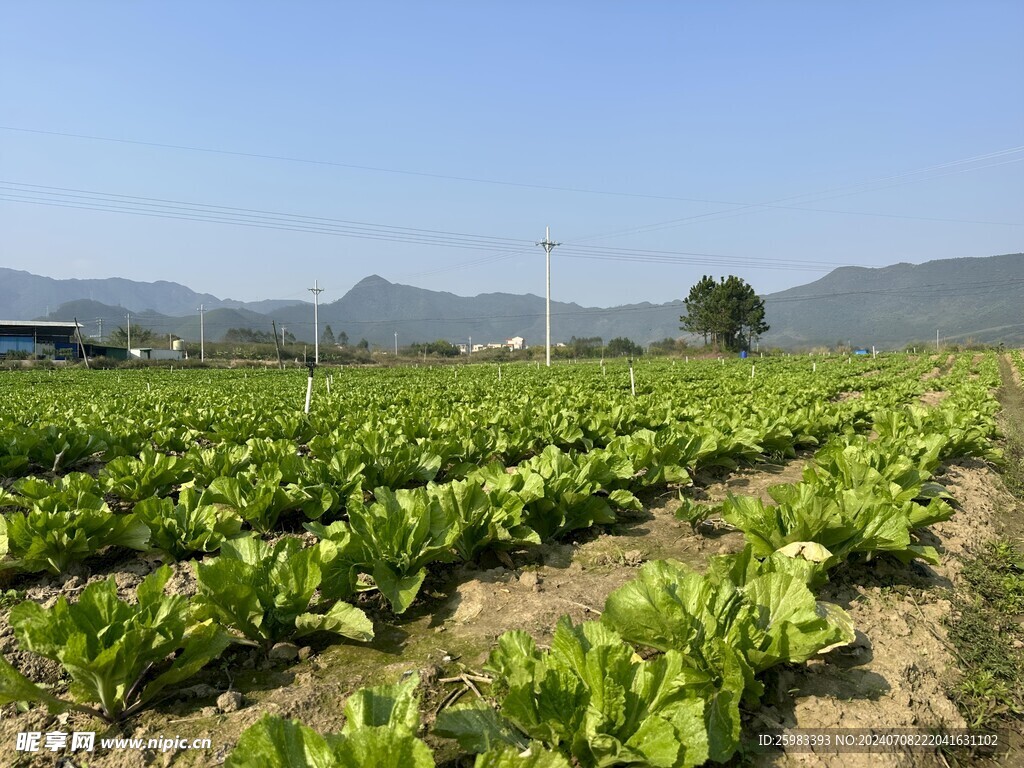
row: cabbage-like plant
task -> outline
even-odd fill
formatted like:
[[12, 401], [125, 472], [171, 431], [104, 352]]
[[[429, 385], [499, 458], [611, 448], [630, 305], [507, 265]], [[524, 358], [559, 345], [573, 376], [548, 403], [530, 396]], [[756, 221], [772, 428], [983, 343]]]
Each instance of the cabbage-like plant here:
[[77, 710], [111, 721], [121, 721], [137, 713], [167, 689], [189, 678], [224, 651], [231, 639], [213, 622], [196, 622], [191, 616], [186, 596], [163, 594], [172, 570], [165, 565], [144, 579], [136, 591], [137, 602], [133, 604], [119, 599], [114, 577], [88, 585], [74, 605], [63, 596], [49, 609], [27, 600], [10, 610], [10, 622], [21, 649], [59, 662], [71, 677], [70, 700], [61, 699], [26, 678], [5, 660], [0, 658], [0, 703], [35, 701], [45, 704], [53, 711]]
[[346, 722], [340, 734], [324, 736], [296, 721], [267, 715], [244, 732], [225, 763], [226, 768], [366, 768], [433, 768], [435, 763], [430, 748], [417, 736], [420, 720], [416, 690], [419, 683], [419, 676], [414, 674], [398, 684], [358, 690], [350, 696], [344, 707]]
[[356, 640], [367, 641], [373, 638], [372, 623], [362, 611], [344, 602], [337, 602], [327, 610], [312, 601], [322, 581], [321, 565], [323, 544], [303, 549], [298, 538], [285, 537], [270, 545], [253, 536], [224, 541], [218, 557], [196, 565], [198, 583], [197, 608], [201, 616], [212, 619], [268, 650], [277, 642], [306, 635], [318, 631], [325, 631]]

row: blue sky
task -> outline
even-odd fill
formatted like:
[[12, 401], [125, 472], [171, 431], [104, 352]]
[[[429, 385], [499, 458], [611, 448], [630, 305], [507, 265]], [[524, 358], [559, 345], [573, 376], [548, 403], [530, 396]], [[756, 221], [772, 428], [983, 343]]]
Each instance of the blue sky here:
[[563, 247], [553, 252], [553, 297], [593, 306], [681, 298], [702, 273], [739, 274], [763, 294], [820, 278], [834, 264], [876, 265], [1024, 251], [1024, 4], [1017, 2], [936, 2], [509, 3], [13, 2], [0, 8], [0, 265], [55, 276], [176, 280], [198, 290], [238, 299], [306, 298], [315, 278], [326, 290], [320, 301], [334, 301], [365, 275], [468, 295], [493, 291], [544, 293], [543, 251], [533, 245], [548, 224]]

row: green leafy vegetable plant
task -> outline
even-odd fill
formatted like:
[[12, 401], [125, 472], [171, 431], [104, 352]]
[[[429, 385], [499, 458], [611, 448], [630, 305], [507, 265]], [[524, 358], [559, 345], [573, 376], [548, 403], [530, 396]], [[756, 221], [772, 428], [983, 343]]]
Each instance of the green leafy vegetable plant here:
[[426, 575], [426, 567], [429, 563], [454, 560], [452, 547], [459, 535], [459, 523], [454, 505], [445, 506], [424, 488], [393, 490], [379, 486], [374, 493], [376, 500], [370, 505], [356, 504], [349, 508], [350, 525], [357, 552], [354, 556], [360, 570], [370, 574], [381, 593], [387, 600], [396, 614], [404, 613], [415, 599]]
[[482, 702], [445, 709], [438, 717], [435, 733], [457, 739], [463, 747], [482, 753], [511, 746], [521, 751], [531, 748], [530, 741], [540, 742], [581, 766], [649, 765], [667, 768], [700, 765], [710, 757], [703, 691], [708, 677], [675, 650], [645, 662], [608, 626], [591, 621], [575, 626], [564, 616], [555, 630], [550, 651], [540, 651], [531, 637], [522, 631], [506, 632], [484, 667], [494, 676], [493, 692], [498, 702], [497, 710]]
[[576, 529], [615, 522], [617, 518], [614, 508], [640, 510], [642, 506], [637, 498], [629, 491], [618, 487], [633, 477], [633, 466], [624, 454], [598, 450], [583, 455], [575, 456], [565, 453], [555, 446], [548, 446], [541, 454], [519, 466], [518, 473], [537, 473], [544, 483], [544, 497], [528, 504], [524, 523], [539, 534], [544, 541]]
[[197, 609], [203, 618], [210, 618], [268, 650], [277, 642], [310, 634], [317, 631], [325, 631], [356, 640], [367, 641], [373, 638], [372, 624], [362, 611], [344, 602], [337, 602], [326, 611], [312, 601], [322, 579], [321, 564], [323, 544], [303, 549], [300, 541], [293, 537], [285, 537], [270, 545], [253, 536], [223, 541], [218, 557], [196, 566], [198, 582]]
[[197, 623], [191, 618], [186, 596], [166, 596], [163, 591], [172, 573], [166, 565], [147, 577], [137, 589], [137, 603], [131, 604], [119, 599], [114, 578], [88, 585], [77, 602], [71, 605], [63, 595], [50, 610], [28, 600], [12, 608], [9, 622], [22, 649], [59, 662], [71, 677], [70, 701], [59, 698], [28, 680], [5, 660], [0, 658], [0, 702], [35, 701], [46, 704], [52, 711], [77, 710], [111, 721], [123, 720], [137, 713], [165, 690], [190, 677], [222, 653], [230, 641], [227, 635], [211, 621]]
[[113, 459], [101, 470], [101, 481], [109, 492], [127, 501], [138, 501], [153, 496], [163, 495], [169, 492], [173, 486], [181, 484], [191, 479], [187, 461], [183, 458], [156, 452], [147, 446], [143, 449], [138, 458], [125, 456]]
[[446, 517], [457, 521], [458, 535], [452, 545], [461, 560], [468, 561], [485, 549], [529, 543], [540, 544], [540, 538], [533, 530], [522, 524], [523, 509], [526, 502], [543, 497], [543, 483], [538, 475], [531, 475], [531, 487], [512, 490], [513, 484], [505, 479], [513, 477], [499, 463], [475, 472], [467, 481], [456, 481], [442, 485], [428, 485], [427, 492], [443, 509]]
[[52, 472], [68, 469], [87, 460], [92, 456], [107, 449], [103, 433], [98, 430], [83, 430], [73, 427], [59, 427], [51, 425], [45, 427], [37, 433], [38, 441], [30, 443], [28, 454], [30, 461]]
[[398, 684], [357, 690], [345, 703], [346, 723], [340, 734], [323, 736], [296, 721], [267, 715], [244, 732], [225, 764], [226, 768], [384, 768], [433, 768], [434, 760], [430, 748], [416, 736], [420, 721], [418, 702], [415, 691], [419, 683], [419, 676], [414, 674]]
[[215, 478], [203, 493], [200, 503], [204, 505], [222, 505], [233, 510], [257, 532], [266, 533], [273, 530], [281, 514], [287, 510], [297, 508], [298, 501], [282, 487], [280, 470], [269, 470], [259, 474], [249, 471], [236, 476]]
[[9, 568], [26, 572], [47, 571], [54, 574], [62, 573], [70, 563], [82, 560], [109, 546], [119, 546], [142, 551], [148, 547], [149, 529], [135, 514], [115, 515], [105, 505], [98, 509], [47, 511], [33, 508], [24, 513], [16, 511], [0, 516], [0, 554], [5, 556], [0, 563], [0, 569]]
[[181, 489], [177, 504], [170, 498], [150, 498], [141, 501], [134, 506], [134, 513], [150, 530], [150, 546], [180, 561], [198, 554], [209, 553], [218, 550], [225, 540], [239, 534], [243, 522], [231, 508], [201, 504], [201, 492], [193, 488]]

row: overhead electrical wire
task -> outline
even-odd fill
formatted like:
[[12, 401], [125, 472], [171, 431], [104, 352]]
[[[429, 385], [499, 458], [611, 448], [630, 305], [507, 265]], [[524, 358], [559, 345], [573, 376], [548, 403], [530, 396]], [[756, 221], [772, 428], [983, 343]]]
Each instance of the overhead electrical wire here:
[[[24, 133], [174, 150], [316, 165], [473, 183], [584, 194], [614, 196], [748, 207], [787, 208], [813, 211], [817, 210], [775, 204], [807, 197], [815, 197], [835, 191], [882, 182], [953, 166], [1024, 151], [1024, 145], [943, 163], [876, 179], [828, 189], [818, 193], [808, 193], [765, 203], [748, 203], [696, 197], [642, 193], [534, 183], [410, 170], [283, 155], [187, 145], [10, 126], [0, 126], [0, 130]], [[949, 220], [867, 212], [823, 210], [819, 212], [869, 216], [880, 216], [945, 221]], [[961, 223], [991, 223], [1002, 224], [1002, 222], [978, 222], [967, 220]]]
[[[1023, 222], [1008, 222], [908, 215], [812, 208], [780, 204], [784, 202], [810, 197], [822, 200], [835, 199], [865, 192], [892, 188], [903, 184], [929, 181], [951, 175], [1024, 162], [1024, 155], [1011, 159], [985, 165], [962, 168], [923, 178], [911, 179], [893, 184], [863, 188], [868, 182], [852, 185], [855, 189], [838, 194], [826, 192], [805, 194], [761, 203], [733, 204], [740, 207], [723, 210], [707, 212], [606, 233], [577, 238], [575, 242], [662, 231], [693, 222], [717, 221], [764, 210], [793, 210], [837, 214], [939, 222], [944, 223], [960, 223], [999, 226], [1024, 226]], [[997, 155], [1024, 153], [1024, 146], [977, 157], [985, 158]], [[896, 179], [920, 174], [928, 169], [922, 169], [888, 177], [884, 180]], [[969, 158], [933, 167], [942, 168], [972, 161], [979, 158]], [[837, 190], [846, 189], [838, 186]]]
[[[961, 223], [998, 226], [1024, 226], [1023, 222], [1010, 222], [919, 216], [858, 211], [847, 211], [781, 204], [808, 198], [832, 199], [868, 191], [891, 188], [902, 184], [926, 181], [958, 173], [962, 173], [1024, 161], [1024, 156], [989, 164], [964, 168], [925, 178], [910, 178], [915, 176], [986, 160], [1024, 153], [1024, 145], [946, 162], [908, 171], [810, 193], [785, 197], [761, 203], [742, 203], [708, 200], [700, 201], [734, 206], [728, 209], [702, 213], [627, 229], [578, 237], [563, 243], [563, 248], [590, 241], [663, 230], [694, 222], [715, 221], [765, 210], [789, 210], [844, 215], [864, 216], [949, 223]], [[506, 259], [520, 251], [492, 255], [493, 257], [476, 262], [464, 263], [406, 275], [411, 276], [432, 275], [477, 264]], [[894, 184], [888, 182], [907, 179]]]
[[[510, 253], [529, 252], [534, 244], [527, 240], [405, 227], [178, 200], [137, 196], [0, 180], [0, 200], [48, 206], [271, 229], [473, 250], [503, 248], [500, 258], [508, 257], [510, 246], [523, 245]], [[790, 270], [831, 270], [843, 263], [830, 261], [741, 257], [722, 254], [645, 249], [616, 248], [567, 244], [564, 249], [566, 257], [644, 263], [724, 265]], [[491, 255], [478, 262], [498, 260], [497, 256]]]
[[[754, 258], [695, 253], [656, 251], [581, 245], [588, 241], [663, 230], [696, 221], [714, 221], [765, 209], [806, 211], [822, 213], [999, 226], [1022, 226], [1018, 223], [813, 208], [782, 203], [818, 198], [829, 199], [1023, 161], [1023, 145], [858, 182], [760, 203], [743, 203], [701, 198], [643, 194], [450, 175], [269, 154], [5, 126], [1, 130], [179, 150], [336, 167], [487, 184], [568, 192], [650, 198], [732, 206], [726, 210], [713, 211], [608, 233], [585, 236], [563, 244], [561, 253], [567, 257], [639, 263], [729, 265], [768, 269], [825, 270], [849, 264], [838, 262]], [[528, 240], [387, 225], [269, 211], [11, 182], [3, 182], [9, 189], [0, 189], [0, 201], [213, 223], [360, 238], [411, 244], [494, 251], [485, 256], [466, 262], [417, 272], [407, 276], [429, 275], [501, 261], [533, 251]], [[994, 159], [1001, 161], [980, 166], [971, 164]]]

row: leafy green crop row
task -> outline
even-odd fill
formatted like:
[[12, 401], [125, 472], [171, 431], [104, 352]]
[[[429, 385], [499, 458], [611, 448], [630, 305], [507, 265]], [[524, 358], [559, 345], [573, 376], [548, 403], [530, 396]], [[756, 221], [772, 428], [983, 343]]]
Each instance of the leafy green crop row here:
[[[549, 650], [540, 650], [529, 636], [517, 630], [501, 636], [484, 669], [492, 675], [489, 700], [442, 711], [434, 733], [454, 738], [477, 756], [476, 765], [612, 766], [617, 765], [686, 766], [731, 759], [740, 741], [739, 703], [755, 704], [763, 691], [757, 675], [776, 664], [801, 661], [853, 640], [853, 627], [842, 609], [815, 601], [810, 589], [834, 567], [857, 552], [933, 557], [937, 554], [911, 543], [912, 531], [952, 515], [948, 492], [930, 478], [940, 461], [972, 455], [999, 460], [989, 441], [995, 436], [994, 404], [985, 386], [994, 384], [990, 365], [981, 384], [958, 383], [940, 409], [911, 408], [876, 413], [874, 440], [847, 433], [834, 439], [819, 452], [801, 484], [772, 489], [779, 505], [750, 514], [752, 500], [729, 499], [726, 518], [744, 528], [750, 543], [740, 555], [714, 557], [704, 576], [676, 563], [659, 561], [646, 564], [637, 578], [609, 596], [601, 621], [574, 626], [567, 618], [559, 623]], [[267, 718], [245, 736], [229, 761], [263, 759], [267, 765], [349, 765], [343, 761], [306, 761], [293, 751], [286, 762], [279, 751], [290, 740], [268, 736], [273, 728], [302, 728], [298, 724]], [[662, 652], [646, 659], [634, 653], [632, 643]]]
[[[616, 519], [616, 510], [640, 508], [634, 492], [647, 485], [687, 484], [700, 468], [730, 467], [828, 442], [800, 492], [780, 491], [781, 504], [745, 518], [751, 545], [742, 556], [717, 560], [703, 577], [670, 563], [654, 563], [609, 600], [602, 623], [559, 624], [553, 649], [543, 652], [521, 633], [505, 635], [489, 662], [494, 707], [452, 708], [437, 727], [482, 754], [477, 764], [691, 765], [732, 755], [739, 736], [739, 702], [758, 699], [758, 674], [776, 663], [799, 662], [853, 636], [845, 613], [816, 602], [810, 589], [825, 570], [853, 552], [879, 550], [920, 554], [909, 540], [913, 531], [952, 510], [928, 476], [940, 459], [989, 450], [983, 384], [953, 396], [940, 411], [897, 410], [921, 392], [922, 363], [893, 360], [822, 363], [818, 374], [777, 361], [764, 364], [755, 382], [742, 365], [643, 368], [638, 398], [594, 369], [571, 373], [514, 370], [499, 387], [480, 370], [456, 384], [443, 372], [385, 372], [334, 400], [323, 398], [309, 418], [269, 407], [287, 377], [267, 373], [221, 397], [208, 385], [161, 375], [156, 386], [98, 406], [96, 387], [122, 383], [111, 375], [76, 389], [18, 391], [0, 409], [0, 475], [44, 474], [0, 487], [0, 541], [8, 570], [58, 572], [108, 546], [159, 550], [169, 560], [206, 556], [195, 566], [200, 594], [188, 605], [164, 595], [165, 569], [143, 582], [136, 607], [118, 599], [112, 580], [89, 586], [76, 604], [43, 609], [29, 602], [15, 608], [10, 619], [21, 648], [58, 660], [72, 677], [71, 701], [62, 701], [2, 664], [0, 700], [40, 700], [52, 708], [79, 708], [116, 721], [137, 712], [170, 684], [193, 674], [233, 641], [262, 646], [320, 630], [363, 641], [374, 636], [368, 617], [347, 602], [366, 589], [378, 589], [397, 614], [411, 606], [432, 563], [472, 559], [487, 549], [522, 546]], [[341, 737], [324, 739], [296, 726], [268, 720], [239, 746], [238, 758], [298, 742], [323, 765], [353, 764], [357, 742], [390, 744], [383, 730], [358, 734], [360, 716], [351, 714]], [[27, 423], [17, 414], [49, 398], [79, 415], [63, 424]], [[425, 759], [411, 716], [401, 715], [401, 740], [411, 765]], [[305, 548], [291, 535], [267, 544], [258, 536], [302, 523], [321, 540]], [[805, 556], [811, 543], [830, 548], [821, 566], [790, 556], [793, 543]], [[833, 499], [853, 494], [839, 516], [846, 539], [835, 535]], [[882, 518], [903, 523], [907, 541], [873, 521]], [[631, 642], [663, 652], [647, 661], [633, 653]], [[391, 715], [361, 723], [371, 729], [390, 729]], [[409, 713], [410, 692], [388, 695]], [[171, 393], [181, 402], [176, 410], [159, 400]], [[820, 503], [822, 527], [807, 513]], [[65, 473], [76, 464], [97, 474]], [[875, 426], [877, 441], [857, 434]], [[189, 644], [200, 637], [209, 652]]]

